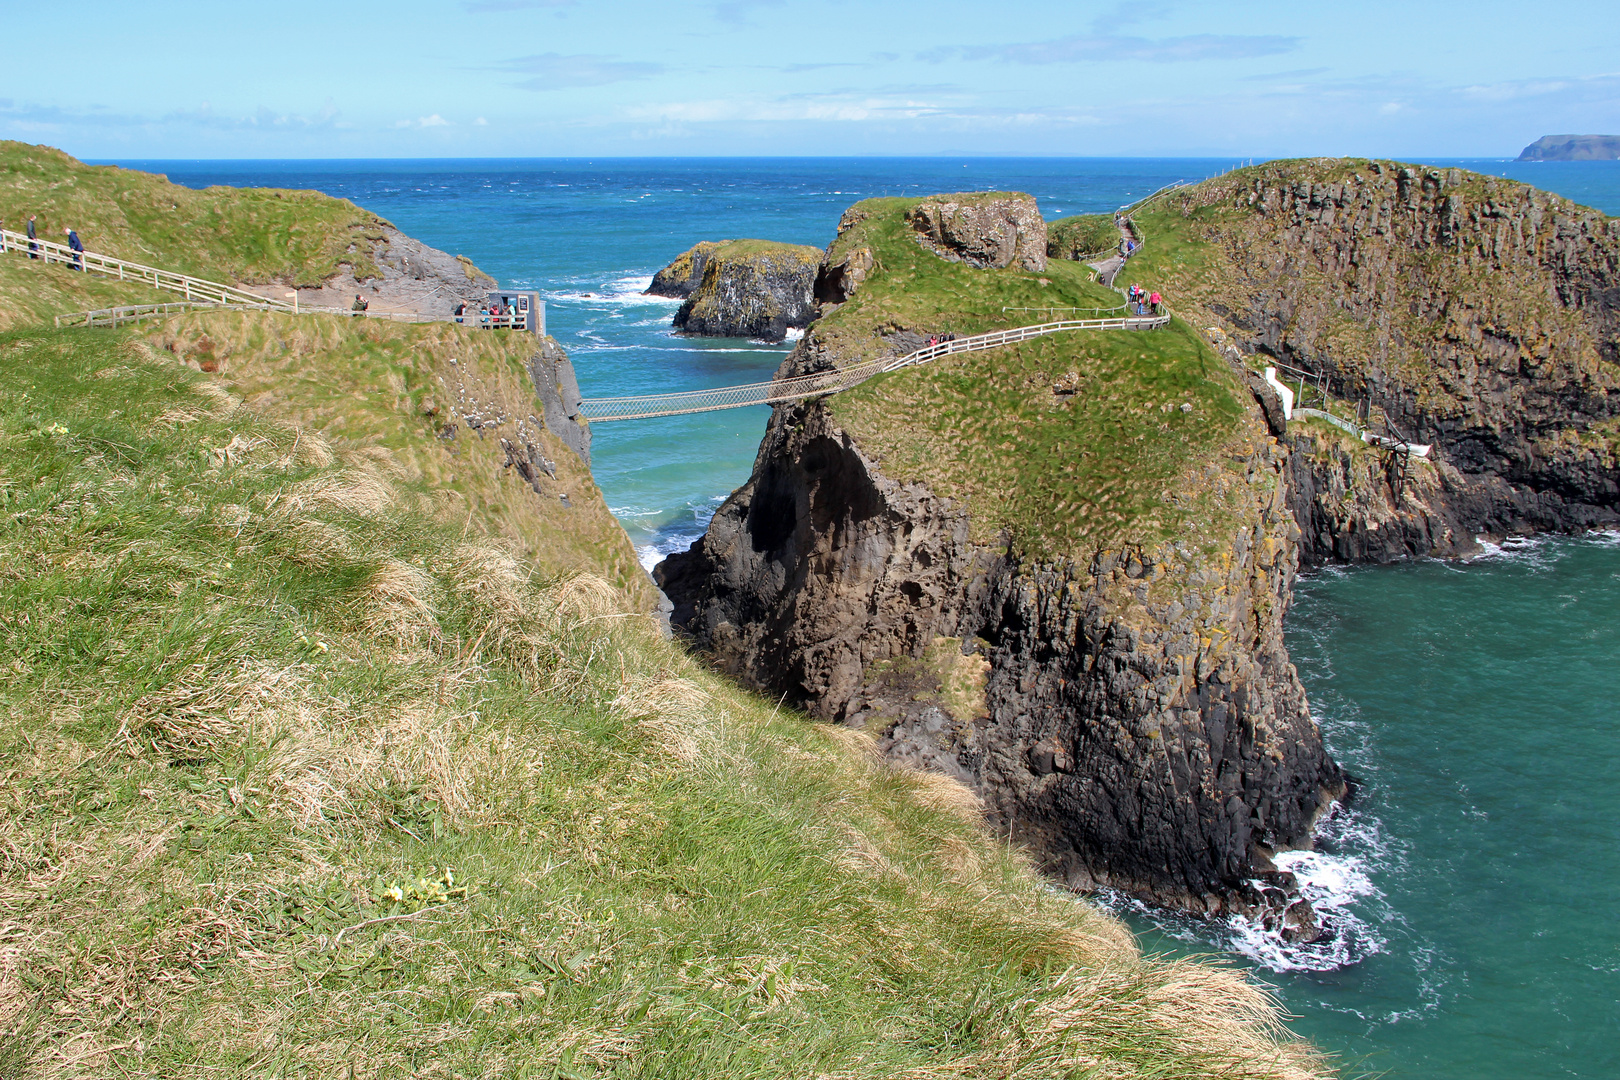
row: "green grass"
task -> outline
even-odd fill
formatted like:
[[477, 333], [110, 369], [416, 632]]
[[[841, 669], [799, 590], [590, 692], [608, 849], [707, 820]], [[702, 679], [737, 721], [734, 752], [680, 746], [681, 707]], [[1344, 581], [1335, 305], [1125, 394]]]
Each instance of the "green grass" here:
[[706, 265], [715, 265], [727, 261], [766, 259], [770, 261], [783, 261], [812, 266], [818, 264], [822, 256], [822, 250], [811, 246], [754, 239], [739, 239], [723, 241], [702, 241], [681, 254], [665, 268], [677, 280], [684, 280], [690, 277], [694, 255], [705, 251], [711, 261]]
[[376, 242], [383, 238], [383, 219], [348, 202], [311, 191], [214, 187], [198, 191], [170, 183], [161, 176], [110, 166], [88, 166], [55, 149], [0, 140], [0, 216], [7, 228], [22, 233], [28, 214], [35, 213], [38, 237], [61, 243], [63, 227], [73, 227], [91, 251], [226, 283], [283, 283], [317, 287], [347, 263], [360, 280], [378, 273], [373, 257]]
[[[1237, 973], [1197, 963], [1144, 961], [1119, 923], [1046, 888], [1019, 857], [983, 834], [971, 796], [952, 782], [879, 765], [855, 733], [804, 723], [704, 672], [593, 577], [543, 579], [496, 544], [426, 512], [407, 445], [323, 439], [277, 415], [285, 400], [236, 397], [184, 366], [185, 336], [174, 352], [102, 330], [0, 335], [0, 776], [0, 906], [0, 1074], [18, 1078], [84, 1076], [1004, 1077], [1316, 1076], [1315, 1059], [1282, 1037], [1265, 1002]], [[364, 355], [387, 377], [386, 342]]]
[[[194, 313], [146, 326], [140, 333], [152, 346], [196, 366], [209, 361], [220, 383], [258, 408], [336, 442], [389, 452], [425, 506], [461, 531], [495, 536], [543, 574], [589, 572], [605, 578], [639, 610], [652, 611], [657, 597], [624, 531], [612, 515], [583, 462], [538, 421], [532, 381], [524, 366], [537, 348], [529, 335], [496, 334], [445, 323], [405, 324], [322, 315], [243, 313]], [[540, 475], [538, 493], [508, 463], [503, 441], [519, 446], [535, 445], [554, 466], [556, 476]]]
[[164, 292], [142, 285], [71, 270], [63, 265], [31, 260], [9, 252], [0, 256], [0, 330], [39, 324], [49, 325], [55, 316], [71, 312], [131, 304], [170, 303], [184, 299], [173, 292]]
[[[1190, 533], [1224, 544], [1223, 484], [1212, 483], [1207, 466], [1227, 467], [1227, 451], [1245, 436], [1245, 406], [1234, 372], [1186, 325], [1176, 320], [1168, 330], [1152, 332], [1067, 332], [1004, 349], [962, 354], [876, 379], [829, 401], [835, 416], [894, 479], [924, 481], [935, 493], [967, 503], [976, 537], [984, 542], [1006, 529], [1018, 548], [1039, 556], [1082, 554], [1120, 543], [1149, 544]], [[914, 200], [880, 199], [859, 204], [852, 213], [865, 217], [835, 244], [834, 258], [863, 245], [873, 252], [874, 270], [850, 301], [817, 324], [816, 335], [843, 358], [870, 357], [888, 350], [883, 336], [898, 329], [966, 335], [1065, 318], [1084, 318], [1123, 302], [1076, 262], [1053, 260], [1044, 272], [975, 269], [940, 259], [917, 243], [902, 215]]]
[[1117, 246], [1120, 240], [1120, 233], [1111, 214], [1085, 214], [1062, 218], [1048, 225], [1048, 254], [1056, 258], [1075, 259], [1080, 257], [1109, 251]]
[[[1205, 326], [1221, 326], [1227, 313], [1249, 310], [1255, 297], [1285, 293], [1293, 300], [1275, 347], [1310, 357], [1330, 357], [1350, 401], [1359, 401], [1373, 384], [1404, 389], [1425, 411], [1460, 417], [1471, 406], [1459, 405], [1434, 358], [1467, 350], [1468, 321], [1493, 328], [1492, 333], [1519, 339], [1531, 365], [1564, 364], [1589, 376], [1600, 353], [1580, 310], [1559, 303], [1537, 258], [1503, 265], [1473, 249], [1494, 230], [1487, 222], [1462, 251], [1435, 243], [1415, 244], [1399, 229], [1365, 231], [1353, 241], [1359, 257], [1346, 270], [1329, 272], [1300, 237], [1283, 237], [1293, 225], [1289, 215], [1258, 213], [1250, 197], [1302, 185], [1327, 185], [1377, 179], [1393, 196], [1395, 173], [1409, 166], [1422, 178], [1428, 168], [1360, 158], [1320, 158], [1275, 161], [1238, 170], [1159, 199], [1135, 216], [1147, 242], [1117, 281], [1163, 291], [1169, 304]], [[1604, 220], [1603, 215], [1513, 181], [1460, 170], [1446, 170], [1443, 195], [1457, 201], [1460, 219], [1483, 203], [1524, 210], [1535, 199], [1545, 212]], [[1337, 260], [1349, 243], [1342, 214], [1335, 224], [1316, 227], [1313, 239]], [[1443, 296], [1465, 299], [1443, 304]]]

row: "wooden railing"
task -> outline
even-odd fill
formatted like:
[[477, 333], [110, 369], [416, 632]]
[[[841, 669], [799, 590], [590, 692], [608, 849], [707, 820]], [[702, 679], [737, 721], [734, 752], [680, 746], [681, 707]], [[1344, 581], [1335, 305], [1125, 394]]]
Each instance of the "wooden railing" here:
[[223, 304], [206, 301], [196, 302], [181, 302], [138, 305], [129, 305], [64, 314], [55, 317], [56, 327], [115, 327], [197, 310], [243, 310], [264, 311], [265, 307], [242, 304]]
[[47, 263], [57, 263], [127, 281], [143, 283], [159, 289], [183, 294], [188, 301], [244, 305], [262, 309], [293, 311], [293, 305], [282, 300], [265, 297], [243, 289], [88, 251], [76, 252], [66, 245], [42, 239], [29, 239], [26, 235], [4, 230], [0, 235], [6, 253], [25, 256], [32, 255]]
[[[419, 314], [407, 312], [359, 311], [337, 307], [303, 306], [280, 299], [266, 297], [241, 288], [139, 264], [89, 251], [77, 252], [65, 245], [0, 229], [0, 245], [7, 254], [33, 256], [46, 263], [54, 263], [183, 294], [187, 299], [184, 303], [133, 305], [71, 313], [55, 317], [57, 326], [112, 326], [208, 307], [236, 310], [269, 310], [296, 313], [320, 313], [411, 322], [452, 322], [489, 329], [527, 329], [527, 315], [521, 312], [496, 316], [471, 312], [464, 316]], [[543, 305], [538, 320], [544, 333]]]

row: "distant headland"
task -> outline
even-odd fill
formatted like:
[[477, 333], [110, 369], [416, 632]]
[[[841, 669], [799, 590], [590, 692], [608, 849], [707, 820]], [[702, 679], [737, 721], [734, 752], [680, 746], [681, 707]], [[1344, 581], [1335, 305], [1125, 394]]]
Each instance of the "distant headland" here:
[[1522, 161], [1580, 161], [1620, 159], [1620, 136], [1610, 135], [1549, 135], [1538, 139], [1523, 150], [1517, 160]]

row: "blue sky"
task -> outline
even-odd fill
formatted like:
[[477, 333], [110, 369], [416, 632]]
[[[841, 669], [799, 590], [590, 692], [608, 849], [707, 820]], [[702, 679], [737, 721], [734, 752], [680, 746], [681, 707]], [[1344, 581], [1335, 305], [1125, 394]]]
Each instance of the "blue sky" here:
[[[1376, 154], [1398, 156], [1509, 156], [1543, 133], [1620, 133], [1620, 4], [1567, 0], [1556, 5], [1479, 2], [1096, 3], [1007, 0], [865, 3], [848, 0], [722, 0], [694, 3], [629, 0], [404, 0], [297, 5], [4, 1], [2, 20], [11, 51], [0, 77], [0, 137], [53, 144], [85, 158], [986, 154], [1114, 156]], [[39, 64], [18, 62], [31, 44]]]

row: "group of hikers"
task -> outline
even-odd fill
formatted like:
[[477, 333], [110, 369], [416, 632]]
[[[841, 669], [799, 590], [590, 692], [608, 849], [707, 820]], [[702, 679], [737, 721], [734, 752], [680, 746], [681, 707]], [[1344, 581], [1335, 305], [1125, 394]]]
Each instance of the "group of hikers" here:
[[1150, 293], [1135, 284], [1131, 284], [1128, 291], [1128, 301], [1134, 314], [1140, 316], [1150, 314], [1156, 316], [1161, 313], [1162, 298], [1160, 293], [1156, 291]]
[[458, 323], [466, 323], [476, 320], [476, 324], [488, 327], [510, 326], [517, 313], [512, 305], [504, 305], [497, 301], [487, 304], [474, 307], [464, 303], [458, 303], [453, 312]]
[[930, 336], [927, 343], [929, 347], [935, 346], [956, 340], [958, 336], [954, 333], [946, 333], [948, 334]]
[[[83, 260], [85, 249], [75, 230], [69, 227], [64, 227], [63, 232], [72, 255], [68, 265], [73, 269], [84, 270]], [[35, 215], [29, 214], [26, 224], [27, 250], [30, 259], [39, 259], [41, 250], [40, 243], [37, 238]], [[3, 231], [4, 223], [0, 220], [0, 253], [5, 253], [7, 249]]]

